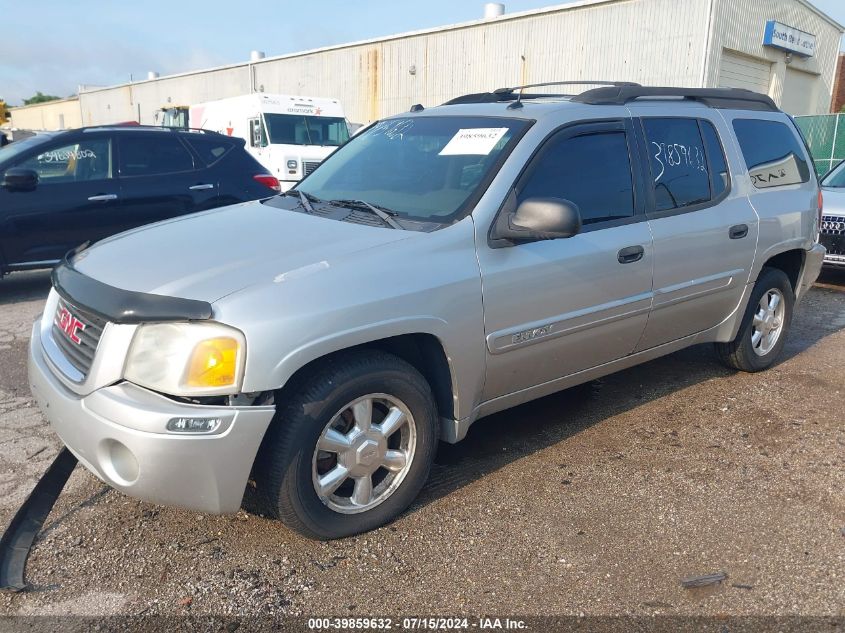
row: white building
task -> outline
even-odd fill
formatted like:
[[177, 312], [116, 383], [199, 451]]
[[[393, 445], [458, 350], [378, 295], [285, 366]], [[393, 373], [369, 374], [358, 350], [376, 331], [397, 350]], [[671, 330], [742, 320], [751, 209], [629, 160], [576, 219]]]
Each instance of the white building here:
[[81, 92], [79, 100], [83, 125], [133, 120], [154, 124], [154, 112], [166, 105], [185, 105], [258, 91], [339, 98], [351, 122], [364, 123], [408, 109], [412, 104], [435, 105], [462, 94], [521, 84], [580, 79], [625, 80], [654, 85], [701, 87], [742, 87], [769, 94], [784, 110], [793, 114], [825, 113], [829, 110], [842, 26], [805, 0], [583, 0], [561, 5], [270, 58], [256, 58], [247, 62]]

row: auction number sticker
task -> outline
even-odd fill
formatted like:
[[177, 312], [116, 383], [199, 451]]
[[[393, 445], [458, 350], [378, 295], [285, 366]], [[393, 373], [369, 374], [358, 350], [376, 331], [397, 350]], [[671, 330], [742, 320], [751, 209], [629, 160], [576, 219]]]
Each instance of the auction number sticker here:
[[467, 617], [405, 617], [400, 620], [389, 618], [361, 617], [344, 617], [342, 618], [308, 618], [307, 625], [310, 630], [337, 630], [341, 631], [358, 630], [383, 630], [387, 629], [443, 631], [450, 630], [464, 630], [476, 628], [485, 629], [484, 623], [471, 623]]
[[507, 132], [509, 128], [469, 128], [459, 130], [439, 153], [439, 155], [489, 155], [498, 142]]

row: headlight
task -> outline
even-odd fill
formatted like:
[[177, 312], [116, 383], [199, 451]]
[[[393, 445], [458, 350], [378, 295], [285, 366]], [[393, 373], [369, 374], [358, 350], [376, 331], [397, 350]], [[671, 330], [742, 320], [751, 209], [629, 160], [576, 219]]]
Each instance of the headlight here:
[[187, 396], [227, 395], [237, 393], [242, 385], [245, 355], [245, 336], [238, 330], [218, 323], [164, 323], [143, 325], [139, 327], [134, 336], [124, 370], [124, 378], [141, 386], [172, 395]]
[[293, 159], [287, 161], [287, 168], [290, 170], [296, 170], [298, 167], [298, 161]]

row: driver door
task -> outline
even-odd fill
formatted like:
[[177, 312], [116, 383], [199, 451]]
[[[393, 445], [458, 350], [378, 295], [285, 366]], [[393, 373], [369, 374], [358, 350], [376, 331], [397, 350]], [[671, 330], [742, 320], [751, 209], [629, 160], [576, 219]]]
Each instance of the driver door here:
[[641, 171], [634, 160], [635, 137], [629, 119], [568, 126], [547, 139], [516, 184], [503, 212], [513, 211], [521, 201], [531, 198], [553, 197], [566, 199], [578, 205], [583, 220], [582, 232], [570, 238], [501, 245], [480, 242], [479, 255], [483, 289], [485, 331], [488, 355], [484, 400], [489, 400], [564, 377], [631, 354], [644, 330], [652, 301], [653, 251], [651, 235], [645, 218]]

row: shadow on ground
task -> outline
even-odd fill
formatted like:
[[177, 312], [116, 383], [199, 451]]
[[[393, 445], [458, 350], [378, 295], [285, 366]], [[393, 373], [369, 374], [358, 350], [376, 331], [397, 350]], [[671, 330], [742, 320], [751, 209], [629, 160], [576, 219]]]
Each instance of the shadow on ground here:
[[[592, 426], [649, 402], [713, 379], [730, 377], [736, 373], [718, 362], [710, 344], [702, 344], [608, 376], [600, 380], [567, 390], [493, 415], [478, 421], [471, 428], [465, 440], [456, 445], [441, 444], [429, 483], [422, 492], [415, 506], [423, 506], [515, 461], [565, 440]], [[798, 309], [779, 365], [807, 350], [829, 336], [845, 328], [845, 271], [826, 271]]]
[[51, 286], [49, 269], [41, 271], [33, 271], [12, 273], [0, 280], [0, 306], [9, 304], [46, 298]]

